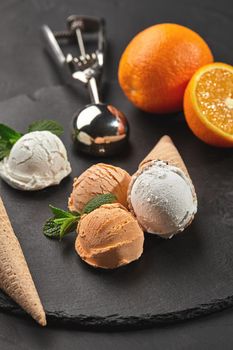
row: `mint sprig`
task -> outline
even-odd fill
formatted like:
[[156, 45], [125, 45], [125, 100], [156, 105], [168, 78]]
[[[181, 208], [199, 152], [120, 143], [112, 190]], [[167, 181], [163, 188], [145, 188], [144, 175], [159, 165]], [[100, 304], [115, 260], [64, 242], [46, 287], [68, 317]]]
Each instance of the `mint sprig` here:
[[59, 208], [55, 207], [51, 205], [49, 206], [54, 216], [53, 217], [48, 219], [45, 224], [43, 228], [43, 231], [44, 235], [50, 238], [55, 238], [60, 240], [67, 234], [74, 231], [80, 218], [80, 214], [78, 213], [72, 213], [68, 211], [65, 211]]
[[[22, 133], [18, 132], [4, 124], [0, 124], [0, 161], [7, 156], [8, 156], [13, 146], [23, 135]], [[63, 131], [63, 127], [57, 122], [52, 120], [39, 120], [29, 125], [28, 130], [28, 132], [37, 131], [49, 131], [58, 136], [60, 136], [61, 135]]]
[[85, 206], [81, 213], [75, 212], [66, 211], [51, 205], [49, 206], [53, 214], [53, 217], [48, 219], [45, 223], [43, 229], [43, 233], [46, 237], [51, 238], [62, 240], [63, 237], [69, 233], [73, 232], [77, 227], [77, 225], [82, 215], [88, 214], [94, 210], [105, 204], [110, 204], [117, 201], [116, 196], [110, 193], [106, 194], [98, 195], [89, 201]]

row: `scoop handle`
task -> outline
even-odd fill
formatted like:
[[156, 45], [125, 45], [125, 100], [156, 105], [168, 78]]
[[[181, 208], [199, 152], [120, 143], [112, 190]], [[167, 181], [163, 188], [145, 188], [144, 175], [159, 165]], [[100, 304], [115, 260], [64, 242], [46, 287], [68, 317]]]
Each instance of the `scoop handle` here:
[[45, 42], [46, 48], [48, 52], [51, 56], [52, 58], [59, 68], [63, 69], [65, 65], [66, 60], [64, 55], [53, 33], [50, 28], [46, 25], [43, 25], [41, 28], [41, 33], [43, 41]]
[[46, 25], [41, 26], [41, 36], [46, 48], [46, 50], [61, 72], [63, 76], [63, 78], [65, 82], [69, 82], [70, 80], [70, 76], [67, 64], [66, 63], [66, 58], [63, 53], [54, 34], [50, 28]]

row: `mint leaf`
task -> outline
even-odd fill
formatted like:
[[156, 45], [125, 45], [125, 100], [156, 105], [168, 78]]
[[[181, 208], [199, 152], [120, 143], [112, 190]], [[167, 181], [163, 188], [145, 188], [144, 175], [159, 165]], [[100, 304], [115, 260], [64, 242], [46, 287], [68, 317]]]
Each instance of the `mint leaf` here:
[[73, 217], [72, 213], [71, 213], [67, 211], [65, 211], [59, 208], [55, 207], [51, 205], [49, 205], [49, 206], [51, 210], [54, 215], [55, 218], [66, 218]]
[[59, 225], [64, 223], [63, 222], [67, 219], [63, 218], [53, 218], [54, 222], [55, 223]]
[[63, 132], [64, 131], [62, 126], [57, 122], [52, 120], [39, 120], [29, 125], [28, 130], [28, 132], [39, 131], [49, 131], [58, 136], [60, 136]]
[[3, 124], [0, 124], [0, 139], [8, 142], [12, 145], [19, 139], [22, 137], [22, 134]]
[[44, 225], [43, 230], [44, 235], [48, 237], [49, 238], [54, 238], [59, 239], [60, 237], [61, 226], [55, 223], [54, 222], [53, 218], [51, 218], [47, 220]]
[[110, 204], [116, 202], [117, 198], [114, 194], [108, 193], [109, 194], [104, 194], [98, 195], [89, 201], [85, 206], [81, 214], [87, 214], [98, 208], [102, 205], [106, 204]]
[[61, 226], [60, 233], [60, 240], [67, 234], [76, 230], [78, 222], [80, 218], [81, 217], [76, 217], [75, 219], [73, 218], [69, 218], [65, 220]]
[[54, 217], [48, 219], [45, 223], [45, 224], [43, 228], [43, 232], [45, 236], [51, 238], [59, 239], [61, 240], [65, 235], [74, 231], [76, 231], [75, 230], [80, 219], [80, 214], [78, 213], [75, 214], [50, 205], [50, 208], [54, 215]]
[[7, 156], [8, 156], [12, 147], [22, 136], [22, 134], [18, 132], [3, 124], [0, 124], [0, 161], [6, 157]]
[[0, 161], [9, 155], [12, 145], [8, 142], [4, 140], [0, 139]]
[[60, 239], [60, 240], [66, 235], [76, 230], [78, 222], [80, 218], [80, 215], [76, 217], [62, 219], [62, 218], [57, 219], [51, 218], [46, 221], [43, 230], [44, 235], [50, 238]]

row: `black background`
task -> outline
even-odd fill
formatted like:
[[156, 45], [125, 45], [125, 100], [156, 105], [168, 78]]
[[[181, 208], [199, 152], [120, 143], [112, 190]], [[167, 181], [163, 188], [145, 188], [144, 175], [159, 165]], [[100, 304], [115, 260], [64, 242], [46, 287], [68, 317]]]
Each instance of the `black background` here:
[[[0, 96], [2, 100], [22, 93], [31, 94], [40, 87], [61, 84], [56, 70], [53, 70], [41, 47], [38, 29], [42, 23], [47, 23], [57, 30], [63, 26], [64, 20], [70, 13], [86, 14], [106, 17], [109, 42], [108, 61], [105, 77], [108, 81], [114, 81], [116, 77], [118, 60], [123, 49], [133, 35], [145, 27], [158, 22], [175, 22], [186, 25], [197, 31], [206, 38], [215, 55], [215, 59], [232, 64], [233, 47], [232, 32], [233, 7], [231, 1], [158, 1], [102, 1], [35, 1], [0, 1]], [[70, 349], [76, 348], [95, 349], [106, 347], [125, 348], [158, 348], [175, 349], [190, 348], [217, 349], [221, 346], [225, 349], [232, 348], [232, 338], [233, 312], [230, 310], [208, 317], [175, 325], [134, 332], [110, 333], [103, 333], [85, 332], [52, 328], [42, 329], [27, 319], [18, 319], [11, 315], [0, 314], [0, 349], [6, 349]]]

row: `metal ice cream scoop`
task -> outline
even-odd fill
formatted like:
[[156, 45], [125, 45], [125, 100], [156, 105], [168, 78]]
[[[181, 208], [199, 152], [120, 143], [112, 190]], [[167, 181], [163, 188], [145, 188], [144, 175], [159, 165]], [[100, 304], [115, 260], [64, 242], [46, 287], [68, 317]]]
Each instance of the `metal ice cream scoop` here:
[[[49, 52], [57, 64], [62, 70], [65, 75], [69, 74], [73, 79], [82, 83], [88, 88], [90, 95], [91, 103], [76, 113], [73, 122], [73, 139], [79, 150], [92, 155], [101, 156], [106, 156], [118, 153], [123, 149], [128, 141], [129, 131], [129, 126], [126, 118], [123, 113], [113, 106], [99, 101], [98, 85], [104, 65], [105, 28], [103, 19], [73, 15], [67, 18], [68, 31], [60, 32], [52, 32], [48, 26], [42, 26], [42, 33], [47, 45]], [[74, 57], [69, 52], [65, 57], [58, 43], [58, 39], [73, 39], [77, 40], [81, 56]], [[86, 53], [82, 33], [93, 35], [98, 34], [98, 42], [97, 49], [91, 54]]]

